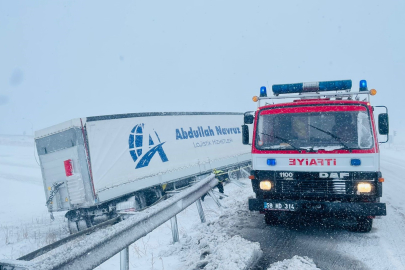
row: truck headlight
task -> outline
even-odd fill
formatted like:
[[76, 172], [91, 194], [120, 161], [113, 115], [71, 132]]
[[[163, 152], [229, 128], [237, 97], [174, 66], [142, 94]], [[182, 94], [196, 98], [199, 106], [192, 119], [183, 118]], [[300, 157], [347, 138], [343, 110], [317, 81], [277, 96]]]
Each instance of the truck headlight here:
[[357, 187], [357, 191], [360, 193], [370, 193], [372, 189], [372, 187], [370, 183], [358, 183]]
[[260, 189], [265, 190], [271, 190], [272, 186], [272, 183], [270, 181], [266, 180], [265, 181], [261, 181], [260, 184]]

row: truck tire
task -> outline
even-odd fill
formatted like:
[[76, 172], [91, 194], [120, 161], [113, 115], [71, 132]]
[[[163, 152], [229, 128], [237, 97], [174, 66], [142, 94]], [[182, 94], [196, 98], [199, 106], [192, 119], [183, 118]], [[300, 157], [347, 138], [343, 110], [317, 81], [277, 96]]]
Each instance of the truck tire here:
[[266, 224], [269, 225], [274, 225], [279, 223], [279, 220], [278, 215], [270, 212], [266, 212], [268, 213], [265, 213], [265, 217], [264, 219]]
[[349, 228], [350, 231], [357, 232], [364, 232], [366, 233], [371, 231], [373, 223], [373, 219], [366, 217], [359, 217], [361, 218], [357, 218], [357, 224]]

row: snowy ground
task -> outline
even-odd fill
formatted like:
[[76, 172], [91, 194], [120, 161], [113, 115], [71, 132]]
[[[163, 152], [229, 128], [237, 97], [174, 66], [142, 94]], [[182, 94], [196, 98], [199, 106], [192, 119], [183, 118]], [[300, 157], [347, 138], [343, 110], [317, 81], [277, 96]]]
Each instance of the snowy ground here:
[[[207, 196], [203, 205], [207, 221], [201, 224], [195, 204], [191, 206], [178, 215], [178, 221], [180, 237], [180, 243], [172, 244], [172, 239], [170, 223], [166, 223], [145, 237], [139, 240], [129, 247], [130, 261], [130, 269], [203, 269], [210, 270], [217, 269], [230, 270], [245, 269], [261, 256], [260, 244], [250, 242], [236, 235], [231, 236], [227, 232], [228, 228], [237, 222], [234, 213], [247, 207], [247, 197], [252, 194], [250, 187], [241, 188], [233, 184], [228, 184], [225, 192], [230, 196], [221, 201], [223, 208], [218, 208], [211, 198]], [[51, 223], [45, 204], [45, 198], [42, 184], [40, 168], [35, 159], [32, 138], [19, 136], [4, 136], [0, 137], [0, 206], [0, 259], [15, 259], [45, 245], [53, 242], [68, 235], [67, 225], [62, 213], [55, 215], [56, 220]], [[116, 255], [96, 269], [119, 269], [119, 256]]]
[[269, 270], [285, 270], [289, 269], [310, 270], [314, 270], [318, 269], [314, 263], [313, 260], [307, 257], [294, 256], [292, 259], [288, 259], [278, 262], [272, 264], [268, 269]]
[[35, 159], [34, 154], [33, 139], [29, 137], [17, 136], [3, 136], [0, 136], [0, 258], [6, 258], [13, 259], [21, 256], [44, 245], [46, 245], [66, 236], [68, 232], [62, 215], [55, 215], [55, 222], [51, 222], [46, 208], [40, 168]]
[[[405, 269], [405, 180], [405, 145], [392, 145], [382, 149], [381, 169], [385, 178], [383, 202], [387, 203], [387, 216], [375, 220], [373, 230], [367, 234], [349, 232], [341, 228], [314, 226], [297, 230], [282, 226], [265, 226], [262, 215], [247, 211], [247, 199], [252, 193], [250, 184], [243, 189], [231, 183], [224, 188], [229, 197], [221, 201], [225, 208], [218, 208], [208, 196], [203, 204], [208, 223], [201, 224], [194, 204], [178, 215], [180, 243], [172, 244], [170, 223], [166, 223], [148, 235], [130, 246], [130, 269], [177, 269], [181, 270], [206, 269], [245, 269], [260, 252], [259, 243], [265, 257], [272, 253], [272, 259], [265, 269], [273, 270], [302, 269]], [[0, 141], [0, 259], [15, 259], [27, 253], [68, 235], [67, 225], [62, 213], [55, 215], [56, 220], [51, 222], [46, 208], [40, 170], [35, 158], [32, 138], [19, 136], [7, 136], [1, 135]], [[119, 269], [119, 256], [115, 256], [96, 269]]]

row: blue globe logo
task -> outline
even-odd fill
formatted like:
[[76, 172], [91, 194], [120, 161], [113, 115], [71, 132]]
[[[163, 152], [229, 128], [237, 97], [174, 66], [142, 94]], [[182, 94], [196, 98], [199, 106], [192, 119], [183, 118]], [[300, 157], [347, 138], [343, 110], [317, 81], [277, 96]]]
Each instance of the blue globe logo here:
[[168, 159], [163, 149], [163, 144], [166, 142], [161, 142], [157, 132], [153, 130], [153, 132], [149, 134], [145, 134], [145, 127], [144, 123], [135, 126], [131, 131], [129, 137], [129, 151], [132, 158], [136, 165], [135, 169], [137, 169], [148, 166], [151, 160], [156, 153], [158, 153], [162, 161], [167, 163]]

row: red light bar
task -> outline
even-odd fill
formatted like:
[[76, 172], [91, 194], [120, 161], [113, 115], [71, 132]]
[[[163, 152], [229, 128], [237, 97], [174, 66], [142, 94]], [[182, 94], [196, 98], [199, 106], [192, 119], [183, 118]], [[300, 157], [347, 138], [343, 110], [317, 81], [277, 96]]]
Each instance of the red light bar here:
[[73, 168], [72, 161], [70, 158], [69, 160], [65, 160], [64, 162], [65, 172], [67, 177], [72, 176], [73, 174]]

